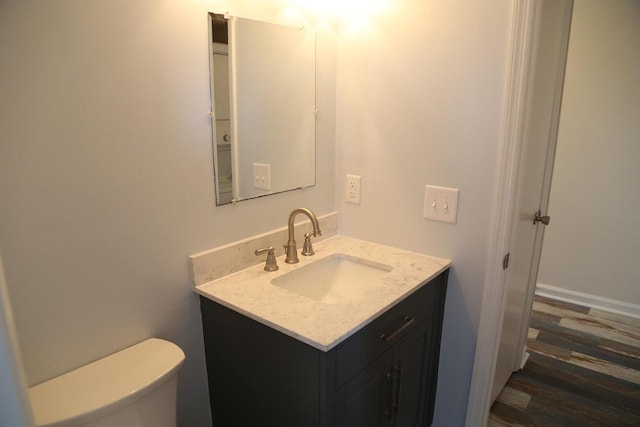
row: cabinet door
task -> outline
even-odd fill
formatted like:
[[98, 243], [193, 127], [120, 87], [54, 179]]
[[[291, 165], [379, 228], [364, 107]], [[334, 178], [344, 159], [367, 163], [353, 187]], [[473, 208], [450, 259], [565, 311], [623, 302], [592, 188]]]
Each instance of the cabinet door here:
[[413, 332], [394, 349], [393, 360], [391, 368], [393, 379], [393, 396], [394, 426], [401, 427], [420, 427], [430, 424], [425, 419], [427, 404], [429, 370], [431, 365], [431, 356], [433, 316], [422, 321]]
[[380, 357], [351, 380], [338, 391], [336, 402], [336, 426], [343, 427], [384, 427], [391, 426], [392, 410], [392, 381], [389, 368], [391, 361], [390, 353]]
[[430, 420], [426, 419], [428, 400], [428, 389], [429, 373], [432, 368], [431, 356], [433, 317], [429, 317], [416, 326], [411, 332], [389, 351], [380, 357], [349, 382], [339, 391], [336, 408], [337, 425], [348, 427], [385, 427], [389, 426], [406, 427], [421, 427], [429, 424]]

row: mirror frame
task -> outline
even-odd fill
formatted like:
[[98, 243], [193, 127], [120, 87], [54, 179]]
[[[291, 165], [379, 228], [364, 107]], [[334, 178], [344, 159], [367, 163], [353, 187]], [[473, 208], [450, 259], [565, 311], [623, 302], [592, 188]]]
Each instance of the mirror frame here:
[[[222, 205], [278, 193], [311, 187], [316, 184], [316, 127], [317, 117], [316, 46], [315, 33], [303, 29], [209, 12], [208, 16], [212, 142], [216, 205]], [[233, 44], [235, 39], [238, 49], [227, 48], [227, 78], [216, 66], [220, 66], [217, 55], [225, 55], [220, 46]], [[219, 94], [226, 91], [230, 94], [225, 105], [220, 104]], [[255, 57], [258, 67], [246, 67]], [[263, 34], [255, 44], [249, 37]], [[278, 58], [273, 66], [269, 61], [271, 57]], [[283, 46], [278, 50], [269, 50], [271, 46]], [[254, 44], [260, 47], [251, 52]], [[294, 49], [298, 52], [294, 57], [291, 53]], [[255, 106], [261, 100], [265, 100], [261, 105]], [[267, 41], [271, 44], [266, 48]]]

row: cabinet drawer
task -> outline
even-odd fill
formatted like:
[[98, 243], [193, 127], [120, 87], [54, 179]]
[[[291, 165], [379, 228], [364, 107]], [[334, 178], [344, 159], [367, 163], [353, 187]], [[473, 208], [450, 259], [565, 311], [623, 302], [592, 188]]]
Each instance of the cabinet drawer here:
[[442, 282], [440, 275], [420, 288], [383, 314], [353, 336], [336, 348], [336, 389], [338, 389], [383, 353], [397, 343], [418, 325], [421, 321], [430, 316], [434, 315], [439, 298], [439, 289]]

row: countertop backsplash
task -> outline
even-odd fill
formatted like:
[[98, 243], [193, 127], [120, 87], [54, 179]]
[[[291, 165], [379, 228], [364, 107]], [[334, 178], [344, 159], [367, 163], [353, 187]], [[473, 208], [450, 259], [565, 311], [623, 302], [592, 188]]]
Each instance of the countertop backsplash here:
[[[283, 244], [288, 241], [288, 226], [278, 229], [195, 254], [189, 257], [194, 287], [242, 270], [265, 262], [266, 254], [255, 256], [254, 250], [274, 246], [274, 252], [276, 257], [284, 254]], [[317, 217], [323, 235], [311, 238], [313, 243], [319, 242], [337, 234], [338, 226], [338, 212], [328, 214]], [[304, 241], [304, 233], [313, 231], [309, 219], [295, 224], [295, 237], [298, 249], [301, 249]]]

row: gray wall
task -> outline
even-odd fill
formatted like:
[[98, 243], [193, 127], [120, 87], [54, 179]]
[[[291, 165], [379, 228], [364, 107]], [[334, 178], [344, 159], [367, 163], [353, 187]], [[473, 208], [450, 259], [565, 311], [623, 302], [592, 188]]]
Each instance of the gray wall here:
[[[58, 0], [47, 2], [0, 2], [0, 127], [3, 136], [0, 146], [0, 241], [28, 379], [31, 385], [153, 335], [177, 342], [188, 354], [179, 389], [179, 417], [182, 426], [206, 426], [209, 422], [199, 306], [190, 286], [187, 255], [285, 225], [288, 211], [302, 204], [321, 214], [338, 209], [344, 234], [454, 259], [446, 309], [435, 426], [463, 425], [483, 291], [500, 140], [513, 1], [450, 1], [399, 0], [388, 2], [384, 13], [367, 22], [365, 10], [358, 10], [359, 26], [320, 27], [319, 86], [318, 174], [316, 188], [216, 208], [214, 203], [210, 132], [206, 12], [211, 10], [271, 21], [282, 20], [281, 1], [136, 1]], [[458, 224], [435, 223], [422, 218], [425, 183], [460, 188]], [[344, 174], [362, 174], [362, 205], [343, 203]]]
[[[336, 193], [343, 229], [353, 236], [453, 259], [447, 298], [434, 426], [463, 426], [473, 361], [483, 290], [496, 178], [495, 174], [501, 131], [508, 52], [509, 29], [512, 1], [447, 1], [395, 0], [383, 16], [355, 31], [342, 33], [338, 47], [337, 171], [338, 181]], [[425, 184], [460, 188], [458, 222], [454, 225], [422, 219]], [[358, 206], [342, 202], [345, 173], [362, 175], [362, 204]]]
[[169, 339], [184, 349], [187, 359], [180, 378], [179, 415], [181, 426], [209, 426], [208, 399], [198, 298], [191, 290], [187, 256], [194, 253], [286, 225], [288, 214], [297, 205], [307, 205], [319, 215], [334, 211], [334, 165], [335, 69], [332, 33], [319, 38], [319, 108], [325, 113], [318, 123], [318, 183], [314, 188], [216, 208], [213, 182], [207, 35], [207, 11], [226, 11], [274, 21], [278, 19], [276, 7], [242, 10], [242, 3], [140, 0], [130, 1], [60, 0], [43, 2], [0, 2], [0, 201], [0, 242], [28, 383], [37, 383], [152, 336]]
[[640, 253], [640, 228], [637, 223], [640, 201], [640, 2], [633, 0], [600, 1], [596, 0], [575, 0], [561, 116], [549, 209], [552, 221], [546, 229], [538, 282], [549, 285], [633, 304], [640, 305], [638, 257]]

